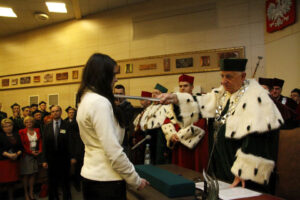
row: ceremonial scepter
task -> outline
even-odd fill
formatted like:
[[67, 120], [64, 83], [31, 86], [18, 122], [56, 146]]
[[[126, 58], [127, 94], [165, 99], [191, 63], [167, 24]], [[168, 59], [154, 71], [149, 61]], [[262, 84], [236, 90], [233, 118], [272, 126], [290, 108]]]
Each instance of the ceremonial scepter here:
[[252, 78], [254, 78], [256, 74], [256, 72], [259, 66], [260, 62], [260, 61], [263, 57], [262, 56], [258, 56], [258, 62], [257, 62], [255, 70], [252, 76]]
[[160, 100], [159, 98], [145, 97], [136, 96], [132, 96], [124, 95], [114, 94], [114, 97], [117, 98], [133, 99], [136, 100], [148, 100], [154, 102], [159, 102]]

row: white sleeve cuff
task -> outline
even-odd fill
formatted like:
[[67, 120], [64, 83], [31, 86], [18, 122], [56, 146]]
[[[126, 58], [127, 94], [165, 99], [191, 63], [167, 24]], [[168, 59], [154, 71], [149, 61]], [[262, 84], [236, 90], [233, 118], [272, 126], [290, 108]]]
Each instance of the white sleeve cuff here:
[[267, 184], [269, 181], [270, 176], [273, 170], [275, 165], [274, 161], [250, 154], [243, 153], [240, 148], [236, 154], [236, 159], [231, 169], [231, 171], [234, 175], [239, 177], [245, 180], [250, 180], [260, 184]]

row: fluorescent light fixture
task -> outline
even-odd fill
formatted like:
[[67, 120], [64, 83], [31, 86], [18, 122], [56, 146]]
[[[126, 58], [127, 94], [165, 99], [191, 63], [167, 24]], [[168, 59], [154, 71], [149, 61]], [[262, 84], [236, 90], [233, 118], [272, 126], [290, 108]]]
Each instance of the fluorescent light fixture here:
[[48, 6], [48, 11], [50, 12], [63, 13], [67, 13], [67, 11], [65, 3], [51, 2], [46, 2], [47, 8]]
[[18, 17], [16, 15], [12, 9], [13, 8], [1, 7], [0, 8], [0, 16], [7, 17]]

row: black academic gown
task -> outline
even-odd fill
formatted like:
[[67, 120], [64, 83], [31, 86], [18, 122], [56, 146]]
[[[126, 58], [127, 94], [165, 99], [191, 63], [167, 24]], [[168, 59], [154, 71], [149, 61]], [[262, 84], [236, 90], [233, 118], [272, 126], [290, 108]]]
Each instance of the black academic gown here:
[[[276, 161], [277, 159], [278, 146], [279, 134], [279, 130], [274, 130], [267, 133], [261, 134], [255, 134], [257, 133], [250, 134], [239, 140], [225, 137], [226, 128], [226, 124], [222, 125], [217, 134], [217, 136], [213, 127], [214, 119], [211, 118], [209, 128], [209, 148], [210, 154], [213, 150], [211, 161], [211, 165], [209, 169], [210, 174], [213, 174], [219, 179], [229, 183], [232, 183], [235, 178], [231, 171], [231, 169], [236, 158], [236, 153], [239, 148], [245, 153], [263, 157], [272, 160]], [[270, 179], [270, 183], [262, 185], [255, 183], [251, 181], [246, 181], [246, 187], [256, 190], [269, 193], [274, 193], [275, 185], [275, 174], [274, 172]], [[222, 113], [222, 116], [227, 113], [229, 104], [227, 104]]]

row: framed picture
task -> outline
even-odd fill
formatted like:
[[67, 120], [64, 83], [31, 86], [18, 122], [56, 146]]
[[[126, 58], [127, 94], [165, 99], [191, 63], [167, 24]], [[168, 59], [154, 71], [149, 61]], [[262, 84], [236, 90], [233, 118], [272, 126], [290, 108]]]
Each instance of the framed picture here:
[[14, 78], [13, 80], [12, 78], [11, 85], [17, 85], [18, 83], [18, 78]]
[[122, 66], [118, 65], [116, 67], [116, 74], [120, 74], [121, 67]]
[[68, 72], [64, 72], [62, 73], [61, 74], [61, 80], [68, 80]]
[[31, 81], [31, 77], [27, 76], [29, 77], [21, 77], [20, 80], [20, 84], [29, 84]]
[[34, 84], [35, 83], [39, 83], [40, 81], [40, 76], [34, 76], [33, 79]]
[[78, 74], [78, 70], [74, 70], [73, 72], [72, 70], [72, 79], [78, 79], [79, 75]]
[[57, 73], [56, 76], [56, 80], [62, 80], [62, 77], [61, 79], [62, 75], [61, 73]]
[[200, 66], [204, 66], [202, 67], [206, 66], [210, 66], [210, 56], [201, 56], [200, 62]]
[[2, 79], [2, 86], [5, 87], [9, 86], [9, 79]]
[[176, 68], [184, 68], [193, 67], [193, 59], [191, 56], [190, 58], [186, 58], [176, 59]]
[[241, 58], [240, 52], [238, 51], [236, 51], [232, 50], [234, 51], [219, 52], [218, 55], [219, 60], [218, 64], [220, 67], [220, 60], [230, 58]]
[[155, 64], [143, 64], [145, 65], [140, 65], [139, 68], [139, 70], [152, 70], [157, 68], [157, 65]]
[[164, 58], [163, 63], [164, 71], [166, 72], [170, 71], [171, 68], [170, 63], [170, 58]]
[[44, 75], [44, 81], [45, 83], [49, 82], [53, 82], [53, 74], [48, 73]]
[[132, 73], [133, 71], [133, 64], [126, 64], [125, 73]]

